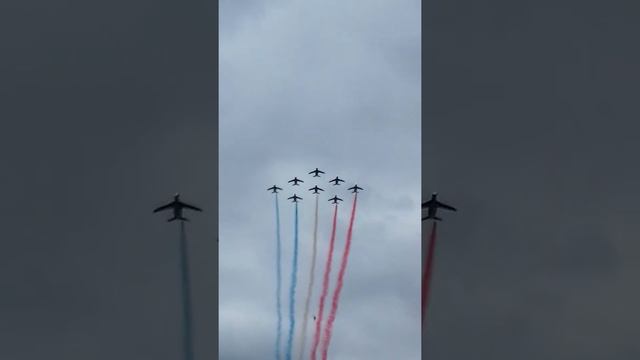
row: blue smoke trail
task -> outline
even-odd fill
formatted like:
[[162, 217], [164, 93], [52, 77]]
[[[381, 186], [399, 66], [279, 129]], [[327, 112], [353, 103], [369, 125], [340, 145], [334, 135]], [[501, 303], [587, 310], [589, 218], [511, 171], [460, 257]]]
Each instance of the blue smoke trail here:
[[282, 331], [282, 323], [281, 300], [281, 284], [282, 280], [281, 269], [281, 247], [280, 224], [279, 207], [278, 200], [278, 196], [276, 193], [275, 198], [276, 224], [276, 229], [277, 253], [276, 257], [277, 277], [277, 292], [276, 296], [277, 300], [277, 324], [276, 347], [275, 352], [276, 360], [281, 360], [280, 347]]
[[188, 253], [186, 239], [186, 233], [184, 221], [180, 221], [181, 236], [180, 241], [181, 264], [182, 282], [183, 308], [183, 316], [184, 328], [183, 341], [185, 360], [193, 360], [192, 325], [192, 323], [190, 289], [190, 281], [188, 259]]
[[295, 294], [297, 278], [297, 272], [298, 242], [298, 205], [296, 201], [295, 206], [295, 211], [294, 250], [290, 290], [289, 299], [290, 306], [289, 311], [290, 321], [290, 325], [288, 341], [287, 345], [286, 360], [291, 360], [292, 356], [292, 347], [295, 324]]

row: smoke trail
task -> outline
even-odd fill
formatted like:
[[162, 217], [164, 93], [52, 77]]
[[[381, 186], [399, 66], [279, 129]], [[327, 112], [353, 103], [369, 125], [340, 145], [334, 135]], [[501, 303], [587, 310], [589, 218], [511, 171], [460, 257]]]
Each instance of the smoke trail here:
[[355, 213], [357, 201], [357, 192], [354, 197], [347, 237], [343, 254], [341, 265], [338, 276], [336, 288], [333, 295], [331, 311], [327, 320], [327, 325], [325, 329], [324, 343], [322, 351], [322, 359], [327, 360], [328, 350], [331, 338], [333, 325], [335, 320], [341, 291], [344, 283], [344, 278], [350, 250]]
[[338, 205], [336, 204], [334, 209], [333, 222], [329, 248], [329, 252], [324, 271], [322, 291], [320, 299], [319, 310], [316, 322], [316, 327], [312, 346], [311, 355], [312, 360], [316, 360], [316, 353], [320, 338], [321, 324], [323, 316], [324, 304], [327, 295], [329, 284], [329, 277], [331, 270], [331, 266], [334, 248], [336, 228]]
[[295, 210], [294, 249], [292, 270], [291, 277], [291, 281], [289, 299], [290, 309], [289, 307], [290, 326], [288, 339], [286, 353], [286, 360], [291, 360], [292, 354], [292, 347], [293, 337], [295, 326], [295, 295], [297, 278], [297, 274], [298, 246], [298, 204], [296, 201], [295, 206]]
[[185, 360], [193, 360], [193, 352], [191, 330], [191, 311], [190, 288], [189, 276], [188, 257], [186, 241], [186, 233], [184, 221], [180, 221], [180, 239], [181, 261], [182, 283], [183, 309], [183, 320], [184, 324], [183, 343]]
[[280, 225], [279, 207], [278, 200], [278, 196], [276, 192], [275, 199], [276, 225], [276, 247], [277, 245], [276, 253], [277, 287], [276, 291], [277, 311], [277, 328], [276, 343], [275, 354], [276, 360], [281, 360], [280, 347], [282, 331], [282, 323], [281, 300], [281, 281], [282, 283], [281, 274], [281, 248]]
[[433, 260], [435, 248], [436, 236], [436, 223], [434, 220], [429, 240], [427, 258], [423, 275], [422, 290], [422, 321], [424, 327], [424, 323], [427, 311], [429, 288], [432, 270], [433, 264]]
[[303, 322], [302, 329], [302, 336], [300, 349], [298, 359], [302, 360], [304, 353], [306, 342], [306, 336], [309, 311], [310, 300], [314, 283], [314, 278], [317, 250], [317, 239], [318, 217], [318, 201], [319, 195], [316, 195], [315, 208], [314, 223], [313, 244], [311, 264], [309, 278], [309, 283], [305, 303]]

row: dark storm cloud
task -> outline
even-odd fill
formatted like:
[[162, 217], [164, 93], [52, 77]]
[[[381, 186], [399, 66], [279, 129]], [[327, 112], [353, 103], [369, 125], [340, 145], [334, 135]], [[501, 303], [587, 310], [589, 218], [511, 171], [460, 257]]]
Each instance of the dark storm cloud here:
[[424, 344], [429, 359], [464, 359], [468, 358], [517, 359], [561, 358], [565, 359], [636, 358], [639, 352], [631, 330], [639, 319], [630, 299], [639, 299], [633, 279], [639, 275], [638, 267], [629, 264], [630, 251], [637, 254], [635, 221], [639, 196], [636, 185], [640, 177], [633, 160], [638, 152], [635, 97], [638, 93], [638, 48], [629, 46], [638, 28], [631, 15], [638, 12], [637, 6], [621, 2], [503, 2], [481, 3], [457, 1], [424, 3], [423, 82], [423, 194], [438, 190], [443, 199], [460, 207], [460, 212], [447, 217], [440, 230], [429, 327]]
[[0, 211], [3, 227], [0, 283], [4, 289], [0, 309], [2, 315], [0, 357], [10, 359], [114, 359], [176, 358], [180, 351], [180, 324], [177, 229], [149, 211], [177, 190], [208, 211], [196, 217], [189, 230], [196, 315], [196, 351], [199, 356], [215, 357], [216, 275], [215, 221], [216, 187], [216, 4], [131, 1], [58, 3], [29, 1], [2, 3], [0, 13], [3, 81], [0, 87], [1, 145], [4, 196]]

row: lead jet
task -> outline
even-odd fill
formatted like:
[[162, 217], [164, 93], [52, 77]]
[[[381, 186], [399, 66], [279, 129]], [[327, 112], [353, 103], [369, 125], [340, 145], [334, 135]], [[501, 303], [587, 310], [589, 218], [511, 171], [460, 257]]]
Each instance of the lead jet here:
[[296, 177], [295, 176], [293, 180], [288, 181], [289, 183], [293, 182], [294, 184], [292, 185], [296, 186], [299, 186], [298, 182], [305, 182], [301, 180]]
[[310, 174], [314, 174], [313, 178], [314, 177], [321, 177], [318, 175], [319, 173], [324, 174], [324, 172], [320, 170], [317, 167], [316, 169], [308, 173]]
[[344, 182], [344, 180], [340, 179], [338, 179], [340, 178], [336, 176], [336, 178], [332, 180], [328, 181], [331, 182], [329, 183], [334, 182], [334, 185], [339, 185], [339, 182]]
[[276, 193], [279, 191], [277, 190], [282, 190], [282, 188], [280, 188], [275, 185], [273, 186], [272, 187], [267, 189], [268, 190], [272, 190], [272, 193]]
[[354, 187], [348, 188], [348, 190], [353, 190], [352, 193], [358, 193], [358, 190], [362, 190], [364, 189], [360, 187], [356, 185], [352, 186]]
[[293, 202], [295, 203], [299, 202], [296, 200], [298, 199], [302, 200], [302, 198], [297, 196], [295, 193], [293, 196], [288, 198], [289, 199], [293, 199]]
[[339, 200], [340, 201], [344, 201], [336, 196], [334, 196], [334, 197], [328, 200], [329, 201], [333, 201], [333, 204], [337, 204]]
[[202, 209], [192, 205], [187, 204], [181, 201], [180, 200], [180, 194], [176, 193], [173, 201], [165, 205], [161, 206], [157, 208], [153, 211], [154, 213], [170, 209], [173, 209], [173, 218], [166, 221], [170, 222], [175, 220], [190, 221], [182, 216], [182, 211], [184, 208], [197, 211], [202, 211]]
[[441, 208], [452, 211], [457, 211], [457, 209], [453, 207], [443, 203], [437, 200], [437, 193], [433, 193], [430, 200], [422, 204], [422, 208], [428, 208], [428, 213], [427, 217], [422, 218], [422, 220], [431, 219], [438, 220], [436, 221], [441, 221], [442, 219], [436, 216], [437, 208]]

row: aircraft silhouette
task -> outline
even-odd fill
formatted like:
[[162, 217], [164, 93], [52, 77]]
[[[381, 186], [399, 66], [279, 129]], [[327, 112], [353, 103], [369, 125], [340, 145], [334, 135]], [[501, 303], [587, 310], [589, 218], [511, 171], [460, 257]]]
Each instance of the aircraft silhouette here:
[[430, 219], [438, 220], [436, 221], [441, 221], [442, 219], [436, 216], [437, 208], [441, 208], [452, 211], [457, 211], [457, 209], [451, 206], [445, 204], [437, 200], [437, 193], [432, 193], [431, 199], [428, 201], [422, 204], [422, 208], [428, 208], [428, 216], [421, 219], [423, 220]]
[[340, 201], [344, 201], [336, 196], [334, 196], [334, 197], [328, 200], [329, 201], [333, 201], [333, 204], [337, 204], [339, 200]]
[[331, 182], [329, 183], [334, 182], [334, 185], [339, 185], [339, 182], [344, 182], [344, 180], [340, 179], [338, 179], [340, 178], [336, 176], [336, 178], [332, 180], [328, 181]]
[[180, 193], [175, 193], [173, 201], [165, 205], [159, 207], [154, 210], [153, 213], [170, 209], [173, 209], [173, 218], [166, 220], [169, 222], [176, 220], [189, 221], [188, 219], [182, 216], [182, 211], [184, 208], [202, 212], [202, 209], [192, 205], [187, 204], [181, 201], [180, 200]]
[[324, 190], [320, 188], [317, 185], [315, 186], [314, 187], [309, 189], [310, 191], [312, 190], [314, 191], [313, 194], [317, 194], [319, 193], [318, 190], [323, 191], [324, 191]]
[[313, 178], [314, 177], [321, 177], [317, 174], [321, 173], [324, 174], [324, 172], [320, 170], [317, 167], [316, 169], [308, 173], [310, 174], [314, 174]]
[[358, 193], [358, 190], [362, 190], [364, 189], [360, 187], [356, 185], [352, 186], [354, 187], [348, 188], [348, 190], [353, 190], [352, 193]]
[[278, 190], [282, 190], [282, 188], [280, 188], [275, 185], [273, 186], [272, 187], [267, 189], [268, 190], [272, 190], [272, 193], [277, 193]]
[[293, 199], [294, 204], [295, 203], [299, 201], [296, 200], [298, 199], [302, 200], [302, 198], [297, 196], [295, 193], [293, 196], [288, 198], [289, 199]]
[[293, 180], [288, 181], [289, 183], [293, 182], [294, 184], [292, 185], [296, 186], [299, 186], [298, 182], [305, 182], [301, 180], [296, 177], [295, 176]]

